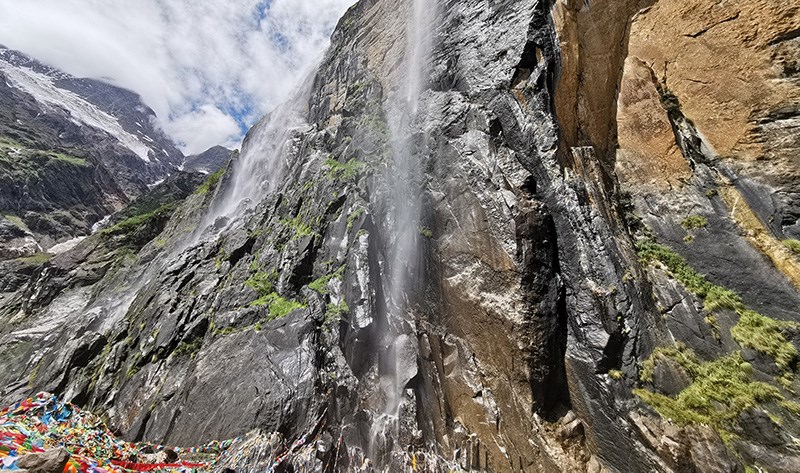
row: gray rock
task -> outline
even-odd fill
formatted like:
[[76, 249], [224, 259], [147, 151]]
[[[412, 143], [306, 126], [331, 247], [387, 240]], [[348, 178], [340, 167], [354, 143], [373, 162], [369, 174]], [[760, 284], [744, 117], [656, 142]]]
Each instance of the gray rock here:
[[62, 473], [66, 465], [70, 458], [69, 452], [62, 448], [58, 448], [45, 451], [42, 453], [31, 453], [20, 457], [16, 464], [21, 469], [26, 470], [32, 473]]

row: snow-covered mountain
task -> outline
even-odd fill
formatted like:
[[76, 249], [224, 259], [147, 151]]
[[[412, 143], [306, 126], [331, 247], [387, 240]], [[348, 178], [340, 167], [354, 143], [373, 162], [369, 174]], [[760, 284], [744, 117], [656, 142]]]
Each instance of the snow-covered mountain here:
[[[30, 248], [48, 249], [55, 244], [90, 232], [93, 224], [108, 215], [117, 211], [181, 168], [184, 161], [183, 154], [158, 126], [156, 114], [135, 93], [97, 80], [77, 78], [41, 63], [21, 53], [0, 46], [0, 227], [5, 226], [9, 235], [23, 232], [29, 236], [23, 253], [29, 253]], [[0, 236], [0, 246], [9, 240]], [[12, 256], [21, 252], [8, 250]], [[33, 238], [39, 246], [29, 244]]]
[[0, 46], [0, 71], [5, 77], [6, 85], [21, 90], [30, 95], [46, 110], [60, 109], [68, 113], [71, 121], [81, 126], [89, 126], [107, 133], [146, 162], [161, 162], [169, 167], [182, 164], [183, 155], [157, 125], [155, 113], [143, 103], [140, 97], [135, 93], [98, 80], [75, 77], [39, 62], [19, 52]]

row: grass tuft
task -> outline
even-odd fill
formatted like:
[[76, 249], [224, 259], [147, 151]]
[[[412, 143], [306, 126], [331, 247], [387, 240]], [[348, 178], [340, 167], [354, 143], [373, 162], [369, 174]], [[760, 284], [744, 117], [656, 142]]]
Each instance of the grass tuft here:
[[687, 230], [697, 229], [706, 227], [708, 225], [708, 221], [705, 217], [697, 215], [692, 215], [685, 218], [680, 224]]
[[794, 253], [796, 254], [800, 254], [800, 240], [793, 239], [783, 240], [783, 245]]
[[724, 438], [730, 438], [730, 430], [741, 413], [769, 401], [785, 401], [778, 388], [765, 383], [753, 380], [751, 365], [743, 360], [740, 353], [734, 353], [710, 362], [700, 363], [694, 353], [684, 347], [658, 349], [648, 361], [655, 365], [654, 357], [677, 356], [674, 360], [686, 369], [694, 381], [676, 396], [672, 397], [642, 389], [634, 390], [634, 394], [653, 407], [663, 418], [671, 420], [679, 425], [698, 424], [706, 424], [716, 428]]
[[261, 297], [252, 303], [251, 306], [258, 307], [267, 306], [269, 311], [268, 320], [278, 320], [288, 315], [295, 310], [305, 308], [306, 305], [294, 300], [288, 300], [280, 296], [275, 292], [271, 293]]
[[195, 194], [200, 195], [206, 195], [217, 187], [225, 172], [225, 169], [223, 168], [212, 174], [199, 186], [195, 192]]
[[739, 314], [739, 321], [731, 330], [733, 337], [741, 346], [751, 348], [772, 357], [780, 368], [787, 369], [798, 357], [798, 350], [785, 336], [783, 331], [799, 326], [795, 323], [774, 320], [747, 308], [739, 295], [734, 292], [712, 283], [689, 266], [685, 259], [669, 248], [648, 240], [637, 242], [637, 250], [642, 264], [661, 263], [671, 274], [691, 292], [704, 300], [704, 308], [709, 313], [721, 309], [729, 309]]

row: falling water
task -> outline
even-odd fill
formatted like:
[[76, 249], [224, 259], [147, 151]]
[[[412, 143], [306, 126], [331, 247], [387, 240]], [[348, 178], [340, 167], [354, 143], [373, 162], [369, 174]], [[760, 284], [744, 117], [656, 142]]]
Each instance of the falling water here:
[[[232, 166], [230, 181], [221, 189], [195, 231], [187, 237], [179, 240], [175, 246], [157, 256], [147, 265], [136, 268], [126, 277], [126, 282], [119, 291], [109, 291], [83, 310], [102, 321], [102, 330], [108, 330], [123, 319], [138, 296], [140, 291], [172, 266], [181, 263], [200, 242], [215, 238], [234, 224], [249, 210], [255, 207], [265, 196], [274, 191], [283, 179], [286, 167], [285, 160], [295, 135], [309, 127], [304, 119], [313, 80], [313, 74], [308, 74], [288, 101], [278, 107], [254, 127], [248, 135], [239, 158]], [[316, 70], [316, 64], [310, 70]]]
[[391, 138], [390, 144], [393, 161], [387, 180], [391, 188], [390, 196], [393, 207], [388, 217], [392, 244], [388, 264], [387, 294], [388, 322], [385, 337], [387, 347], [385, 355], [390, 370], [381, 380], [385, 401], [383, 416], [374, 423], [372, 432], [384, 451], [392, 439], [398, 439], [401, 408], [403, 404], [405, 386], [416, 371], [416, 360], [412, 338], [408, 336], [413, 318], [409, 314], [411, 307], [408, 300], [409, 287], [416, 278], [415, 272], [418, 267], [423, 181], [421, 156], [427, 151], [426, 134], [421, 131], [423, 95], [430, 73], [428, 66], [433, 43], [433, 24], [437, 15], [437, 2], [433, 0], [413, 0], [406, 26], [407, 45], [404, 63], [407, 74], [399, 91], [388, 100], [387, 120]]
[[284, 159], [290, 155], [289, 151], [297, 134], [308, 129], [306, 118], [308, 100], [313, 82], [313, 74], [308, 74], [289, 100], [277, 108], [258, 123], [251, 131], [245, 140], [240, 157], [233, 165], [230, 180], [212, 204], [208, 213], [199, 227], [199, 231], [208, 233], [208, 226], [213, 225], [218, 229], [226, 227], [228, 223], [235, 221], [257, 205], [263, 197], [274, 192], [283, 180], [287, 164]]

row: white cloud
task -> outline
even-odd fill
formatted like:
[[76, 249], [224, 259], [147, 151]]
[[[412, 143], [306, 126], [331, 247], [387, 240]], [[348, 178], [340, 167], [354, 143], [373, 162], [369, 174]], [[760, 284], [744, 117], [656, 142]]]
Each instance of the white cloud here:
[[165, 130], [190, 154], [216, 144], [236, 144], [242, 135], [236, 121], [249, 125], [286, 99], [305, 70], [319, 58], [338, 19], [355, 0], [238, 0], [218, 1], [172, 0], [0, 0], [0, 44], [19, 50], [76, 76], [101, 78], [137, 92], [158, 115]]
[[215, 145], [221, 145], [231, 148], [237, 147], [240, 141], [241, 131], [236, 121], [230, 116], [224, 113], [213, 104], [206, 104], [189, 113], [180, 116], [164, 125], [165, 131], [177, 142], [186, 144], [185, 152], [189, 154], [198, 154]]

